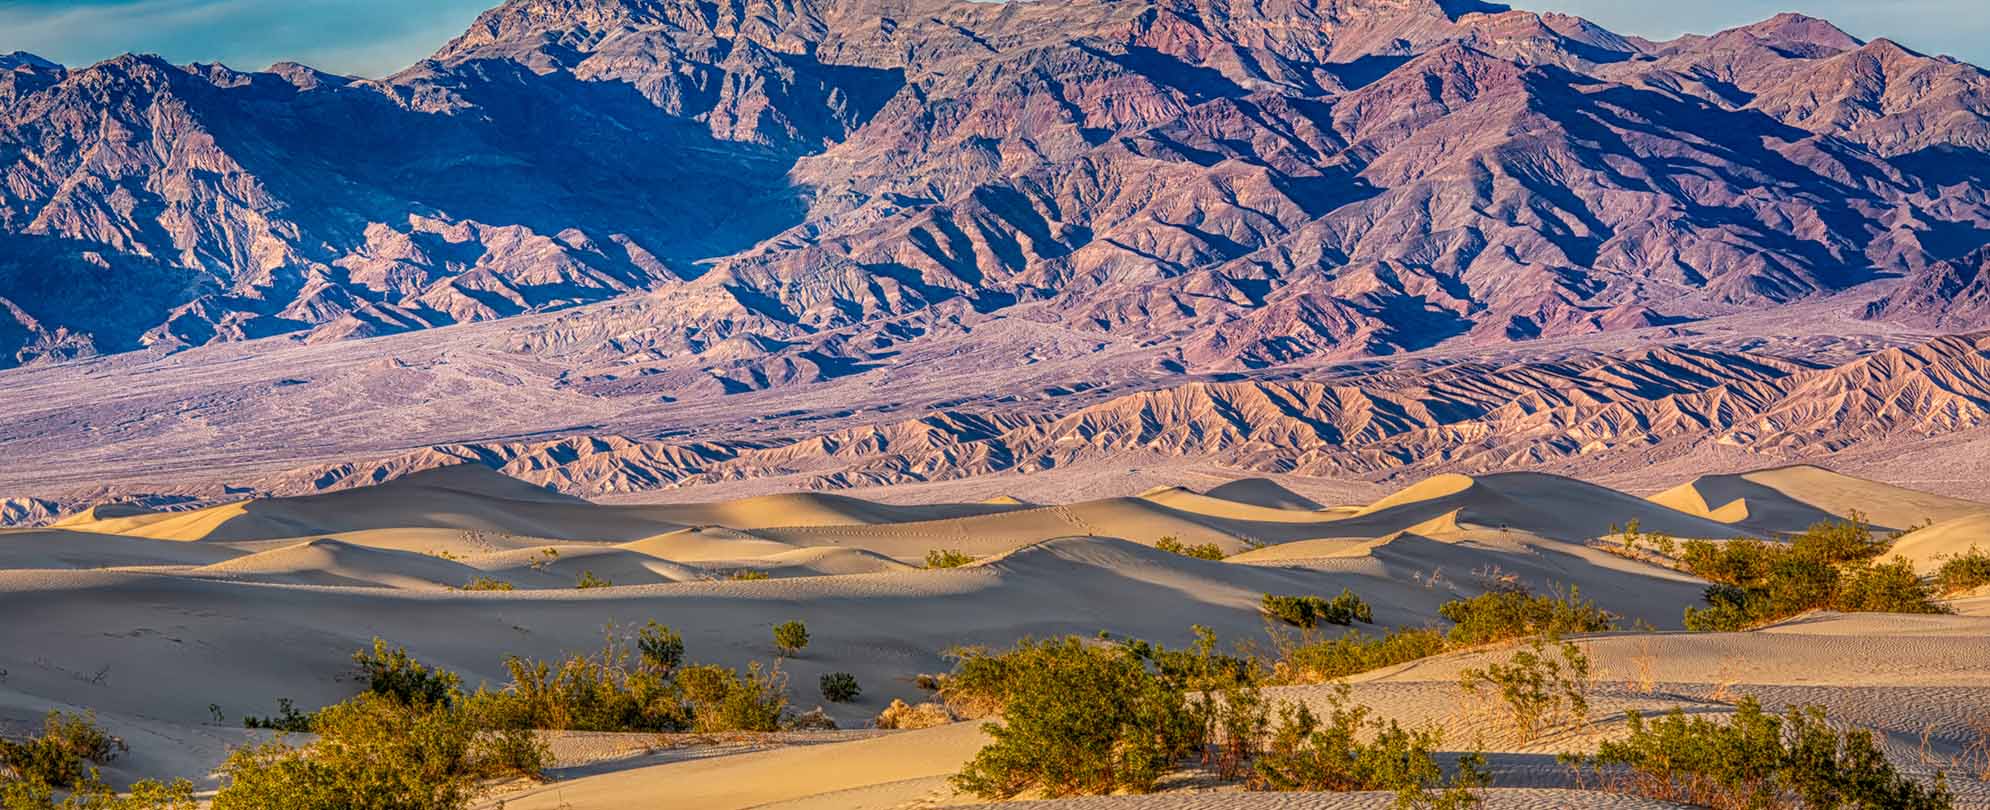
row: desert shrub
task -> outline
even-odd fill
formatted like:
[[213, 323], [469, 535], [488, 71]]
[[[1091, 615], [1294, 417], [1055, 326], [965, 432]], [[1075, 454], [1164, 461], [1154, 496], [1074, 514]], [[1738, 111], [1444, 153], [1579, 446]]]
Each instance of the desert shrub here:
[[1570, 587], [1565, 593], [1558, 590], [1548, 595], [1537, 595], [1523, 589], [1513, 588], [1494, 590], [1466, 600], [1452, 600], [1440, 606], [1440, 615], [1455, 623], [1447, 637], [1452, 645], [1473, 646], [1535, 635], [1557, 638], [1570, 633], [1603, 632], [1616, 629], [1618, 617], [1581, 598], [1578, 588]]
[[1861, 513], [1853, 511], [1845, 521], [1827, 521], [1816, 523], [1790, 540], [1790, 552], [1794, 555], [1835, 565], [1873, 559], [1887, 551], [1888, 543], [1873, 536], [1869, 525]]
[[1182, 543], [1179, 539], [1172, 536], [1166, 536], [1157, 541], [1155, 548], [1160, 551], [1198, 559], [1220, 561], [1226, 556], [1217, 544], [1199, 544], [1189, 545]]
[[1381, 668], [1405, 663], [1439, 654], [1445, 649], [1445, 636], [1438, 631], [1429, 629], [1395, 629], [1378, 636], [1369, 636], [1355, 630], [1333, 639], [1274, 637], [1279, 646], [1277, 659], [1272, 666], [1272, 680], [1283, 683], [1322, 683]]
[[637, 647], [644, 666], [658, 673], [667, 675], [683, 664], [685, 648], [682, 636], [670, 628], [651, 621], [638, 632]]
[[1874, 539], [1863, 518], [1855, 513], [1850, 521], [1817, 523], [1784, 545], [1742, 538], [1721, 544], [1692, 540], [1681, 562], [1686, 570], [1716, 583], [1704, 592], [1705, 607], [1687, 607], [1685, 615], [1686, 628], [1699, 631], [1736, 631], [1819, 609], [1853, 612], [1941, 613], [1933, 587], [1923, 584], [1904, 560], [1878, 564], [1872, 560], [1885, 550], [1886, 542]]
[[638, 653], [610, 632], [599, 650], [590, 654], [573, 654], [556, 662], [512, 657], [504, 662], [511, 680], [499, 691], [482, 690], [472, 699], [480, 714], [502, 725], [538, 729], [586, 731], [680, 731], [692, 726], [691, 709], [673, 675], [678, 665], [662, 666], [674, 659], [670, 644], [676, 634], [653, 624], [637, 639]]
[[92, 766], [108, 764], [130, 749], [123, 740], [108, 733], [98, 726], [94, 712], [72, 714], [52, 710], [44, 717], [42, 733], [20, 742], [0, 739], [0, 775], [7, 775], [16, 781], [66, 789], [82, 785], [92, 778]]
[[723, 667], [708, 665], [687, 667], [680, 671], [677, 680], [689, 702], [694, 729], [703, 732], [738, 731], [775, 731], [780, 729], [782, 715], [787, 706], [786, 677], [778, 668], [764, 669], [755, 661], [742, 673]]
[[861, 694], [861, 689], [854, 675], [844, 672], [836, 672], [822, 675], [819, 680], [820, 691], [824, 699], [833, 703], [841, 703], [855, 701]]
[[1956, 593], [1975, 589], [1990, 584], [1990, 556], [1973, 545], [1968, 552], [1945, 560], [1939, 568], [1935, 578], [1937, 586], [1945, 593]]
[[732, 572], [728, 578], [733, 581], [761, 581], [771, 579], [771, 575], [766, 572], [754, 569], [740, 569]]
[[[233, 750], [221, 768], [225, 784], [213, 800], [212, 810], [260, 810], [279, 807], [290, 810], [455, 810], [469, 806], [477, 781], [525, 767], [535, 772], [544, 759], [543, 749], [534, 748], [524, 764], [516, 751], [503, 751], [493, 742], [507, 736], [482, 733], [479, 718], [459, 705], [429, 702], [403, 703], [388, 695], [370, 692], [318, 712], [311, 727], [318, 740], [306, 749], [280, 739]], [[522, 738], [510, 735], [512, 745]]]
[[613, 583], [596, 575], [591, 571], [584, 571], [576, 583], [576, 589], [595, 589], [612, 587]]
[[809, 711], [796, 715], [785, 724], [785, 729], [793, 731], [833, 731], [839, 728], [838, 724], [820, 706]]
[[1948, 611], [1935, 601], [1935, 587], [1922, 581], [1907, 560], [1899, 559], [1885, 563], [1858, 562], [1845, 567], [1838, 589], [1831, 602], [1833, 609], [1851, 612], [1940, 613]]
[[512, 591], [516, 588], [512, 583], [485, 576], [477, 576], [472, 579], [462, 588], [466, 591]]
[[278, 698], [278, 713], [268, 717], [244, 716], [243, 721], [244, 728], [300, 733], [309, 731], [312, 715], [298, 710], [294, 702], [288, 698]]
[[1483, 689], [1495, 692], [1515, 729], [1525, 740], [1532, 740], [1540, 731], [1567, 721], [1580, 721], [1588, 717], [1588, 679], [1591, 661], [1582, 650], [1569, 641], [1553, 644], [1537, 637], [1527, 648], [1517, 651], [1506, 661], [1464, 670], [1459, 678], [1462, 687], [1477, 696]]
[[1267, 615], [1294, 626], [1310, 629], [1322, 623], [1344, 626], [1349, 626], [1356, 622], [1372, 623], [1372, 608], [1349, 589], [1344, 590], [1331, 600], [1315, 596], [1291, 596], [1264, 594], [1260, 608]]
[[375, 637], [371, 649], [355, 652], [352, 658], [369, 692], [389, 697], [404, 704], [453, 702], [461, 693], [461, 678], [454, 673], [426, 666], [416, 660], [403, 648], [390, 648], [384, 640]]
[[961, 567], [975, 561], [974, 557], [954, 549], [931, 549], [925, 556], [925, 567], [929, 569], [945, 569]]
[[992, 739], [952, 781], [959, 789], [987, 798], [1002, 800], [1034, 787], [1047, 797], [1149, 791], [1170, 767], [1200, 745], [1198, 725], [1186, 710], [1183, 691], [1150, 671], [1141, 659], [1124, 645], [1089, 645], [1074, 636], [1061, 639], [1023, 642], [1007, 653], [970, 655], [961, 662], [979, 688], [988, 689], [1000, 702], [1004, 721], [983, 726]]
[[794, 657], [809, 644], [809, 634], [804, 624], [799, 621], [789, 621], [775, 627], [773, 631], [775, 646], [782, 656]]
[[1345, 686], [1331, 696], [1332, 709], [1324, 722], [1302, 704], [1286, 704], [1260, 758], [1255, 763], [1251, 787], [1258, 790], [1293, 791], [1392, 791], [1398, 794], [1398, 807], [1461, 808], [1475, 806], [1479, 800], [1473, 790], [1486, 782], [1482, 759], [1474, 754], [1461, 758], [1457, 774], [1449, 783], [1433, 755], [1442, 739], [1437, 729], [1407, 731], [1394, 722], [1371, 719], [1368, 707], [1349, 705]]
[[58, 799], [57, 789], [45, 783], [32, 780], [0, 780], [0, 810], [197, 810], [199, 803], [195, 797], [193, 783], [183, 779], [168, 783], [146, 780], [133, 784], [127, 792], [121, 795], [93, 775], [70, 788]]
[[1934, 810], [1951, 807], [1951, 798], [1943, 783], [1925, 787], [1899, 774], [1863, 728], [1840, 732], [1831, 727], [1821, 707], [1791, 708], [1782, 717], [1766, 714], [1754, 697], [1743, 697], [1729, 723], [1688, 717], [1682, 709], [1649, 721], [1634, 711], [1627, 714], [1629, 734], [1601, 744], [1595, 756], [1579, 762], [1592, 769], [1606, 788], [1665, 801], [1710, 808], [1888, 808], [1892, 810]]
[[907, 704], [903, 700], [895, 699], [874, 719], [874, 725], [880, 729], [913, 730], [941, 726], [954, 722], [954, 718], [944, 705], [934, 702]]

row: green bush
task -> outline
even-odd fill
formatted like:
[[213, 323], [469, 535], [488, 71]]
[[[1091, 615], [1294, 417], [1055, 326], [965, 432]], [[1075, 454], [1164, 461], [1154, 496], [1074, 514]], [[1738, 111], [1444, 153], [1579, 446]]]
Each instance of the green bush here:
[[516, 588], [512, 583], [485, 576], [477, 576], [472, 579], [462, 588], [466, 591], [512, 591]]
[[600, 649], [592, 654], [571, 654], [557, 661], [535, 660], [512, 656], [504, 662], [511, 681], [498, 691], [480, 690], [473, 699], [480, 714], [508, 726], [554, 730], [589, 731], [683, 731], [692, 725], [691, 709], [673, 675], [681, 662], [682, 651], [672, 649], [677, 634], [652, 623], [638, 637], [635, 650], [611, 632], [606, 636]]
[[766, 572], [754, 569], [740, 569], [731, 573], [728, 578], [733, 581], [761, 581], [771, 579], [771, 575]]
[[212, 802], [212, 810], [348, 810], [457, 810], [468, 806], [479, 780], [522, 770], [535, 774], [544, 761], [544, 751], [523, 734], [485, 734], [480, 719], [459, 705], [429, 702], [403, 703], [388, 695], [370, 692], [318, 712], [311, 727], [318, 740], [306, 749], [280, 739], [233, 750], [220, 769], [225, 783]]
[[1201, 745], [1200, 726], [1187, 710], [1182, 689], [1149, 671], [1140, 657], [1125, 645], [1089, 645], [1074, 636], [1055, 640], [1025, 641], [1003, 655], [971, 654], [961, 660], [969, 681], [999, 701], [1004, 721], [983, 726], [992, 739], [952, 781], [961, 790], [991, 799], [1006, 799], [1034, 787], [1047, 797], [1150, 791], [1166, 770]]
[[1294, 626], [1310, 629], [1322, 623], [1351, 627], [1354, 622], [1372, 623], [1372, 611], [1369, 605], [1350, 590], [1344, 590], [1331, 600], [1315, 596], [1291, 596], [1264, 594], [1260, 609], [1267, 615]]
[[799, 621], [789, 621], [774, 627], [773, 634], [775, 645], [780, 654], [785, 657], [794, 657], [809, 644], [810, 637], [805, 625]]
[[925, 556], [925, 567], [929, 569], [947, 569], [960, 567], [974, 562], [975, 558], [957, 550], [947, 549], [931, 549]]
[[1927, 613], [1944, 613], [1946, 609], [1934, 601], [1936, 597], [1934, 588], [1921, 580], [1907, 560], [1900, 559], [1885, 563], [1856, 563], [1846, 566], [1837, 592], [1830, 601], [1833, 609], [1850, 612]]
[[135, 783], [123, 796], [93, 775], [71, 787], [58, 799], [57, 789], [45, 783], [33, 780], [0, 780], [0, 810], [197, 810], [199, 803], [195, 797], [193, 783], [183, 779], [168, 783], [146, 780]]
[[1479, 804], [1474, 789], [1487, 783], [1482, 757], [1470, 755], [1460, 758], [1459, 773], [1448, 783], [1433, 754], [1441, 742], [1441, 732], [1435, 729], [1407, 731], [1394, 722], [1370, 718], [1369, 708], [1349, 705], [1345, 685], [1331, 697], [1332, 710], [1324, 723], [1302, 704], [1286, 704], [1261, 757], [1256, 762], [1251, 787], [1258, 790], [1325, 792], [1390, 791], [1398, 794], [1398, 807], [1462, 808]]
[[1990, 556], [1973, 546], [1967, 553], [1952, 557], [1944, 561], [1935, 577], [1937, 586], [1945, 593], [1956, 593], [1972, 590], [1990, 584]]
[[1285, 683], [1322, 683], [1377, 669], [1406, 663], [1439, 654], [1445, 650], [1445, 636], [1438, 631], [1429, 629], [1394, 629], [1380, 636], [1367, 636], [1356, 630], [1331, 640], [1278, 638], [1279, 650], [1278, 658], [1272, 665], [1274, 681]]
[[854, 701], [861, 695], [861, 689], [853, 674], [842, 672], [823, 674], [819, 680], [820, 691], [824, 699], [833, 703], [842, 703]]
[[1465, 669], [1460, 676], [1461, 687], [1477, 696], [1483, 688], [1497, 694], [1512, 724], [1524, 740], [1531, 740], [1543, 730], [1566, 721], [1580, 721], [1588, 717], [1588, 680], [1591, 660], [1574, 643], [1564, 642], [1551, 646], [1543, 639], [1537, 638], [1525, 649], [1518, 651], [1506, 661], [1493, 663], [1482, 669]]
[[576, 585], [576, 589], [596, 589], [613, 587], [613, 583], [597, 576], [590, 570], [583, 572]]
[[1440, 615], [1455, 623], [1448, 636], [1450, 644], [1468, 647], [1536, 635], [1555, 638], [1574, 633], [1604, 632], [1616, 629], [1618, 617], [1581, 598], [1578, 588], [1570, 587], [1566, 593], [1557, 591], [1550, 595], [1535, 595], [1523, 589], [1510, 588], [1491, 591], [1470, 599], [1449, 601], [1439, 607]]
[[454, 673], [425, 666], [416, 660], [403, 648], [389, 648], [385, 640], [374, 638], [371, 650], [356, 651], [352, 658], [369, 692], [389, 697], [403, 704], [453, 702], [461, 693], [461, 678]]
[[309, 732], [312, 715], [299, 711], [292, 700], [288, 698], [278, 698], [278, 713], [269, 717], [243, 716], [243, 728], [270, 730], [298, 733]]
[[1891, 810], [1942, 810], [1953, 805], [1945, 785], [1922, 786], [1897, 772], [1866, 730], [1836, 731], [1820, 707], [1790, 708], [1781, 718], [1765, 713], [1753, 696], [1742, 698], [1732, 719], [1724, 724], [1701, 718], [1689, 718], [1682, 709], [1649, 721], [1633, 711], [1627, 714], [1629, 733], [1622, 738], [1603, 742], [1595, 756], [1578, 762], [1591, 767], [1607, 789], [1693, 806], [1731, 808], [1887, 808]]
[[75, 714], [51, 711], [44, 717], [42, 734], [19, 742], [0, 739], [0, 774], [22, 782], [66, 789], [85, 784], [93, 777], [92, 766], [108, 764], [129, 750], [124, 741], [105, 732], [97, 723], [94, 711]]
[[661, 675], [668, 675], [682, 665], [685, 652], [685, 646], [682, 636], [670, 628], [651, 620], [638, 634], [637, 645], [643, 665]]
[[1818, 609], [1858, 612], [1936, 613], [1945, 611], [1935, 600], [1935, 588], [1922, 582], [1906, 561], [1873, 562], [1886, 549], [1886, 542], [1874, 539], [1863, 518], [1855, 514], [1849, 522], [1818, 523], [1785, 545], [1750, 539], [1736, 539], [1721, 545], [1701, 540], [1689, 542], [1681, 561], [1685, 569], [1714, 583], [1704, 594], [1705, 606], [1686, 608], [1685, 627], [1698, 631], [1737, 631]]
[[1172, 535], [1161, 538], [1156, 544], [1155, 548], [1160, 551], [1197, 559], [1220, 561], [1226, 556], [1217, 544], [1204, 544], [1186, 545]]
[[787, 706], [786, 677], [778, 668], [764, 669], [755, 661], [743, 674], [727, 668], [710, 665], [685, 667], [677, 678], [690, 705], [694, 729], [703, 732], [742, 731], [775, 731], [780, 729], [782, 715]]

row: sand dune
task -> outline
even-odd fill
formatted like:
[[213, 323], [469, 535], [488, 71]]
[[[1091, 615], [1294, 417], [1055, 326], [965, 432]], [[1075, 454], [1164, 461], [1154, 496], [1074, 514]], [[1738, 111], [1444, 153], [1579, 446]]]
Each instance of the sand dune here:
[[478, 570], [451, 560], [410, 552], [366, 547], [331, 539], [317, 539], [269, 551], [256, 553], [195, 569], [191, 574], [278, 584], [404, 588], [437, 588], [460, 587], [478, 574]]
[[1990, 510], [1990, 505], [1946, 497], [1849, 476], [1811, 465], [1798, 465], [1735, 475], [1706, 475], [1651, 497], [1654, 503], [1758, 533], [1797, 533], [1815, 522], [1847, 518], [1856, 509], [1878, 528], [1901, 529], [1933, 521], [1942, 521]]
[[1332, 537], [1384, 536], [1454, 512], [1456, 523], [1520, 530], [1559, 540], [1579, 541], [1602, 537], [1615, 527], [1637, 519], [1646, 531], [1658, 531], [1681, 537], [1732, 537], [1733, 527], [1609, 489], [1566, 477], [1534, 473], [1506, 473], [1480, 476], [1438, 475], [1393, 494], [1333, 524]]
[[1323, 508], [1321, 504], [1296, 493], [1272, 480], [1263, 478], [1246, 478], [1236, 480], [1210, 489], [1203, 494], [1216, 498], [1268, 508], [1316, 511]]
[[188, 544], [130, 538], [59, 529], [32, 529], [28, 530], [0, 530], [0, 570], [55, 568], [90, 569], [141, 566], [201, 566], [233, 558], [239, 553], [227, 548], [195, 546]]
[[[864, 687], [860, 700], [826, 708], [845, 728], [862, 726], [892, 699], [923, 700], [913, 676], [947, 669], [943, 651], [957, 645], [1005, 646], [1022, 637], [1109, 632], [1181, 646], [1201, 624], [1232, 641], [1263, 640], [1262, 595], [1358, 593], [1374, 607], [1375, 628], [1442, 626], [1438, 606], [1513, 577], [1537, 589], [1573, 586], [1602, 607], [1661, 629], [1676, 628], [1705, 583], [1670, 569], [1609, 554], [1584, 543], [1629, 519], [1681, 537], [1728, 535], [1737, 527], [1571, 479], [1531, 474], [1435, 477], [1363, 507], [1311, 510], [1252, 481], [1202, 494], [1175, 488], [1071, 504], [903, 507], [813, 495], [762, 497], [714, 504], [604, 507], [453, 469], [331, 495], [254, 501], [190, 513], [91, 516], [66, 528], [0, 534], [0, 722], [26, 723], [49, 708], [94, 708], [114, 732], [156, 747], [114, 767], [113, 778], [203, 774], [243, 737], [229, 726], [288, 697], [307, 709], [349, 697], [348, 655], [378, 635], [476, 683], [502, 681], [505, 655], [549, 657], [596, 648], [602, 636], [656, 620], [683, 632], [691, 659], [735, 666], [774, 659], [769, 628], [787, 620], [806, 621], [813, 640], [801, 656], [780, 662], [801, 709], [815, 705], [812, 684], [824, 672], [852, 672]], [[1584, 639], [1603, 673], [1598, 708], [1727, 710], [1701, 697], [1722, 684], [1746, 684], [1775, 700], [1813, 699], [1886, 732], [1889, 749], [1911, 754], [1907, 724], [1929, 724], [1936, 751], [1959, 750], [1971, 708], [1990, 705], [1990, 597], [1958, 602], [1954, 616], [1810, 615], [1747, 634], [1624, 633]], [[554, 784], [506, 797], [509, 808], [615, 808], [667, 798], [673, 808], [783, 807], [789, 810], [925, 807], [956, 801], [943, 780], [980, 745], [975, 725], [755, 751], [725, 747], [591, 765]], [[1455, 687], [1458, 669], [1486, 662], [1495, 652], [1446, 656], [1358, 678], [1357, 697], [1408, 723], [1436, 722], [1463, 740], [1488, 729]], [[1567, 787], [1544, 757], [1620, 727], [1600, 720], [1587, 732], [1530, 748], [1493, 741], [1494, 769], [1504, 781], [1489, 805], [1531, 809], [1594, 797], [1533, 789]], [[1368, 807], [1364, 795], [1263, 797], [1218, 792], [1120, 799], [1135, 810], [1240, 806]], [[1909, 534], [1895, 552], [1923, 564], [1979, 535], [1990, 519], [1986, 512]], [[1166, 535], [1236, 553], [1222, 562], [1188, 558], [1151, 547]], [[958, 569], [915, 568], [933, 548], [958, 549], [981, 559]], [[475, 576], [509, 582], [513, 591], [458, 591]], [[1642, 669], [1667, 685], [1650, 694], [1625, 691]], [[1838, 482], [1836, 491], [1894, 497], [1892, 490]], [[1288, 696], [1315, 702], [1325, 691], [1296, 688]], [[766, 580], [731, 580], [743, 568], [768, 573]], [[576, 589], [589, 572], [612, 587]]]
[[477, 465], [461, 465], [417, 473], [376, 486], [294, 498], [248, 500], [189, 512], [79, 523], [68, 528], [157, 539], [226, 542], [296, 538], [378, 529], [449, 529], [516, 534], [559, 539], [631, 540], [681, 527], [642, 508], [604, 507], [540, 490]]
[[646, 513], [683, 525], [712, 525], [744, 530], [770, 528], [887, 524], [969, 517], [1011, 511], [1020, 505], [989, 502], [970, 504], [944, 504], [904, 506], [878, 503], [830, 493], [793, 493], [755, 497], [725, 502], [660, 505], [644, 507]]
[[1976, 550], [1990, 554], [1990, 512], [1980, 512], [1942, 521], [1911, 532], [1898, 539], [1881, 561], [1905, 559], [1912, 563], [1918, 572], [1926, 574], [1940, 567], [1944, 560]]

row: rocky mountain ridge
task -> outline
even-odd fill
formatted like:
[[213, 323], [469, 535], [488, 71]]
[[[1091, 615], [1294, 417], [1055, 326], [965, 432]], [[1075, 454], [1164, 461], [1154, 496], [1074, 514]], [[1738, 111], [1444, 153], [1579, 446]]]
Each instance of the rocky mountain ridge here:
[[1712, 36], [1653, 42], [1617, 35], [1580, 19], [1438, 0], [970, 3], [959, 0], [515, 0], [492, 10], [431, 58], [382, 81], [353, 80], [286, 63], [261, 74], [129, 56], [75, 70], [16, 56], [0, 74], [0, 352], [14, 363], [290, 334], [314, 341], [357, 338], [627, 297], [630, 306], [607, 324], [572, 323], [520, 345], [563, 362], [622, 364], [772, 386], [886, 361], [923, 330], [1034, 301], [1056, 301], [1070, 327], [1173, 344], [1182, 370], [1238, 369], [1397, 353], [1449, 342], [1504, 342], [1647, 326], [1813, 299], [1960, 258], [1990, 235], [1990, 197], [1971, 167], [1990, 159], [1989, 77], [1979, 69], [1791, 14]]

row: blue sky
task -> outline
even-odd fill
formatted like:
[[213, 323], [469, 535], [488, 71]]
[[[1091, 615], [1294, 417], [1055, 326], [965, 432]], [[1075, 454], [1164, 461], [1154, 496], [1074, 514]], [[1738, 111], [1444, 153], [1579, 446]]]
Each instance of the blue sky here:
[[[127, 51], [158, 53], [175, 62], [223, 62], [241, 69], [260, 69], [280, 60], [298, 61], [337, 72], [377, 77], [411, 65], [466, 28], [478, 13], [498, 0], [0, 0], [0, 53], [23, 49], [72, 65], [83, 65]], [[1515, 7], [1584, 15], [1618, 32], [1665, 39], [1686, 32], [1711, 32], [1792, 10], [1830, 19], [1862, 38], [1891, 37], [1917, 50], [1954, 55], [1982, 65], [1990, 65], [1990, 5], [1980, 0], [1519, 0]]]

